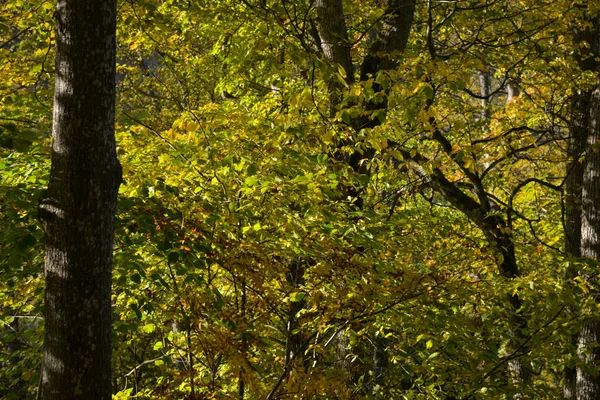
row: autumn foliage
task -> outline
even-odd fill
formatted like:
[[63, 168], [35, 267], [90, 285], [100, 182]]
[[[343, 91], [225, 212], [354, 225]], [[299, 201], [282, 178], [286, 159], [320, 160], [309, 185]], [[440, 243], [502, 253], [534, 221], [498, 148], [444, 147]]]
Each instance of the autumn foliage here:
[[[582, 210], [578, 198], [567, 208], [569, 166], [598, 151], [598, 144], [573, 154], [574, 96], [596, 89], [598, 68], [581, 63], [599, 52], [577, 32], [597, 32], [598, 2], [547, 1], [466, 1], [252, 0], [184, 1], [127, 0], [118, 4], [116, 152], [124, 169], [117, 212], [113, 269], [113, 391], [115, 399], [298, 398], [456, 399], [561, 398], [569, 370], [597, 371], [590, 348], [576, 344], [580, 327], [597, 317], [597, 260], [565, 248], [566, 218]], [[35, 399], [38, 384], [43, 332], [43, 236], [36, 209], [48, 182], [54, 72], [53, 4], [33, 0], [17, 0], [0, 4], [0, 319], [0, 398]], [[400, 28], [409, 33], [404, 46], [398, 46]]]

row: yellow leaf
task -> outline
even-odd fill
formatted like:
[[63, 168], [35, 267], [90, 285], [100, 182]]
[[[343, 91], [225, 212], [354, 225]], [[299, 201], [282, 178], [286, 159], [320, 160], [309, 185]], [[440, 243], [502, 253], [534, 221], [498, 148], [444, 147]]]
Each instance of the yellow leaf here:
[[328, 130], [326, 130], [323, 134], [321, 138], [322, 138], [322, 141], [326, 144], [330, 144], [332, 141], [332, 132]]
[[470, 171], [470, 172], [475, 173], [475, 168], [476, 164], [474, 159], [470, 157], [466, 157], [462, 160], [464, 160], [464, 167]]
[[194, 132], [199, 128], [199, 124], [193, 121], [191, 121], [187, 123], [186, 127], [186, 131], [189, 132]]
[[299, 95], [295, 95], [291, 97], [290, 102], [290, 106], [292, 107], [296, 107], [298, 103], [299, 99]]

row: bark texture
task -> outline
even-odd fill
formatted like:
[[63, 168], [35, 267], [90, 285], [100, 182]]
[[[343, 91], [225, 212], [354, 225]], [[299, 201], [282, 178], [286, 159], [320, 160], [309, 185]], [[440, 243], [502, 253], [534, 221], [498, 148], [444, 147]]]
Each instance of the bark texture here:
[[[581, 246], [581, 201], [583, 182], [583, 168], [582, 157], [585, 147], [589, 126], [589, 112], [590, 108], [591, 92], [588, 91], [574, 96], [571, 101], [571, 119], [569, 128], [571, 137], [567, 149], [568, 162], [566, 170], [565, 189], [565, 226], [566, 230], [565, 235], [565, 252], [575, 257], [581, 257], [580, 244]], [[575, 277], [575, 273], [572, 269], [567, 272], [567, 278]]]
[[383, 26], [369, 50], [361, 65], [360, 72], [361, 80], [366, 80], [371, 75], [375, 74], [380, 71], [393, 69], [398, 66], [397, 56], [405, 51], [408, 41], [413, 22], [416, 4], [416, 0], [388, 0], [383, 21]]
[[342, 2], [341, 0], [316, 0], [316, 7], [318, 18], [319, 34], [322, 50], [327, 61], [333, 64], [340, 65], [344, 70], [346, 74], [345, 80], [349, 83], [353, 81], [353, 65], [350, 51], [351, 47], [349, 43]]
[[46, 312], [43, 360], [39, 399], [111, 399], [111, 270], [113, 246], [113, 228], [118, 188], [121, 178], [121, 168], [117, 160], [114, 137], [116, 0], [58, 0], [56, 15], [56, 80], [55, 84], [52, 163], [49, 186], [45, 197], [40, 203], [39, 211], [46, 238], [45, 267], [46, 286], [45, 301]]
[[[584, 151], [589, 127], [589, 109], [591, 97], [591, 92], [587, 91], [572, 97], [571, 104], [571, 119], [569, 129], [571, 138], [569, 141], [567, 151], [568, 161], [566, 169], [565, 190], [565, 231], [564, 248], [566, 253], [575, 258], [581, 258], [581, 201], [583, 181], [583, 170], [582, 155]], [[576, 368], [572, 366], [566, 366], [564, 373], [563, 397], [568, 400], [576, 399]], [[573, 264], [569, 264], [564, 276], [568, 281], [576, 277], [577, 273]], [[574, 336], [572, 342], [575, 349], [578, 337]], [[573, 308], [570, 312], [577, 312]]]
[[478, 70], [477, 75], [479, 80], [480, 88], [481, 104], [482, 108], [481, 115], [481, 119], [485, 120], [489, 119], [491, 115], [490, 111], [488, 107], [490, 103], [491, 83], [490, 71], [484, 71]]
[[[600, 80], [591, 96], [589, 130], [587, 141], [583, 177], [581, 228], [581, 256], [596, 262], [600, 259], [600, 153], [597, 147], [600, 142]], [[600, 347], [598, 347], [600, 336], [600, 321], [594, 318], [585, 321], [579, 333], [578, 344], [578, 353], [581, 364], [577, 369], [576, 384], [577, 400], [591, 400], [600, 398], [600, 377], [598, 373], [598, 367], [600, 367]], [[600, 299], [598, 297], [598, 289], [597, 272], [586, 273], [588, 284], [592, 286], [592, 293], [597, 303]]]
[[[569, 158], [565, 183], [565, 252], [576, 258], [582, 257], [597, 261], [600, 252], [598, 238], [600, 227], [598, 203], [600, 199], [600, 156], [595, 146], [600, 137], [600, 82], [597, 81], [595, 90], [576, 87], [571, 102], [570, 140], [567, 151]], [[578, 334], [572, 337], [573, 348], [577, 347], [578, 366], [565, 368], [563, 395], [565, 399], [587, 400], [600, 398], [600, 384], [597, 370], [600, 359], [600, 352], [597, 346], [600, 335], [600, 326], [597, 320], [589, 319], [582, 326]], [[598, 71], [600, 65], [597, 60], [600, 50], [600, 37], [598, 16], [589, 17], [584, 9], [582, 26], [574, 28], [575, 43], [580, 47], [575, 49], [574, 56], [582, 71]], [[566, 272], [566, 278], [570, 280], [581, 274], [594, 289], [593, 294], [598, 302], [597, 293], [598, 283], [594, 275], [584, 271], [578, 271], [572, 264]], [[575, 313], [579, 310], [570, 310]]]

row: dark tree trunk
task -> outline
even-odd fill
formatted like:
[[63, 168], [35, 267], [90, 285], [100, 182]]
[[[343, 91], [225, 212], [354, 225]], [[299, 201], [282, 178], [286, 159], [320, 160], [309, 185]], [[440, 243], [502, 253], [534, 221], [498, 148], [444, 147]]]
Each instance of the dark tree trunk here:
[[[416, 4], [415, 0], [388, 0], [386, 6], [381, 27], [360, 66], [360, 82], [374, 77], [378, 72], [398, 68], [398, 62], [390, 54], [403, 52], [406, 48], [412, 25]], [[339, 65], [346, 71], [345, 83], [349, 85], [355, 82], [354, 67], [345, 19], [342, 0], [317, 0], [318, 28], [324, 59], [332, 66]], [[373, 387], [382, 381], [386, 373], [387, 363], [386, 349], [382, 342], [370, 348], [372, 356], [367, 369], [373, 373], [373, 379], [365, 374], [368, 390], [372, 391]], [[360, 377], [353, 373], [348, 357], [350, 350], [348, 336], [342, 331], [336, 335], [336, 365], [344, 375], [357, 382]], [[357, 151], [343, 159], [356, 173], [368, 175], [369, 171], [362, 159], [371, 159], [375, 153], [371, 148], [364, 152]], [[331, 81], [329, 85], [330, 105], [330, 115], [334, 116], [337, 107], [343, 98], [343, 83]], [[364, 128], [373, 128], [381, 124], [380, 119], [369, 116], [352, 118], [351, 125], [357, 133]], [[362, 195], [364, 187], [342, 187], [344, 192], [355, 200], [352, 206], [361, 209], [363, 205]], [[377, 103], [368, 101], [365, 106], [366, 110], [387, 110], [387, 101]], [[354, 139], [348, 139], [337, 144], [340, 148], [351, 143]], [[382, 88], [374, 82], [373, 90], [378, 93]]]
[[[564, 248], [566, 253], [575, 258], [581, 257], [580, 247], [581, 243], [581, 200], [583, 181], [583, 165], [580, 159], [584, 150], [587, 137], [589, 120], [590, 92], [584, 92], [573, 97], [571, 101], [571, 121], [569, 129], [571, 138], [568, 144], [567, 152], [568, 160], [566, 169], [565, 190], [565, 231]], [[576, 368], [572, 366], [566, 366], [564, 372], [563, 397], [568, 400], [576, 399]], [[569, 281], [577, 275], [574, 265], [570, 263], [565, 272], [565, 278]], [[574, 348], [576, 347], [577, 337], [574, 336], [572, 342]]]
[[[599, 113], [600, 101], [600, 83], [597, 83], [595, 91], [577, 87], [571, 100], [571, 119], [569, 129], [571, 138], [568, 145], [567, 153], [568, 159], [565, 184], [565, 252], [575, 258], [586, 257], [597, 260], [599, 253], [598, 233], [600, 230], [599, 213], [596, 205], [600, 198], [600, 188], [597, 175], [600, 171], [600, 159], [598, 153], [592, 147], [600, 137]], [[598, 350], [592, 346], [598, 342], [599, 328], [597, 321], [587, 320], [583, 325], [579, 333], [572, 338], [573, 348], [578, 348], [577, 355], [582, 363], [578, 368], [567, 366], [564, 373], [563, 397], [568, 400], [576, 399], [580, 400], [595, 399], [600, 396], [600, 389], [597, 374], [590, 370], [596, 368], [600, 357]], [[586, 71], [597, 71], [599, 66], [596, 58], [599, 53], [600, 38], [598, 17], [588, 18], [584, 9], [583, 27], [574, 27], [575, 44], [580, 47], [574, 51], [574, 56], [581, 70]], [[565, 274], [566, 279], [570, 281], [582, 272], [577, 270], [575, 265], [570, 264]], [[588, 274], [584, 272], [582, 277], [587, 278], [589, 284], [597, 287], [597, 282]], [[570, 310], [574, 313], [579, 310]]]
[[[440, 169], [435, 169], [431, 175], [426, 174], [421, 167], [416, 167], [416, 173], [434, 190], [443, 195], [445, 199], [477, 225], [483, 233], [496, 254], [499, 272], [504, 278], [511, 279], [519, 277], [520, 273], [515, 252], [514, 242], [510, 233], [505, 228], [510, 226], [504, 218], [499, 215], [490, 214], [491, 204], [484, 190], [476, 189], [483, 186], [479, 176], [470, 176], [471, 181], [479, 198], [479, 202], [475, 200], [464, 192], [452, 182], [448, 180]], [[523, 345], [526, 339], [527, 318], [518, 312], [523, 303], [517, 294], [507, 296], [508, 309], [507, 308], [511, 347], [515, 350]], [[524, 384], [530, 382], [532, 377], [531, 365], [521, 357], [517, 357], [510, 360], [508, 364], [511, 380], [517, 384]], [[446, 152], [451, 155], [443, 137], [438, 135], [440, 142], [446, 148]], [[523, 354], [527, 353], [527, 348], [520, 348]], [[410, 159], [411, 155], [406, 151], [405, 158]]]
[[113, 246], [113, 226], [118, 188], [121, 178], [121, 168], [117, 160], [114, 133], [116, 0], [58, 0], [56, 15], [56, 81], [55, 85], [52, 163], [49, 186], [45, 197], [40, 203], [40, 216], [46, 236], [45, 272], [46, 279], [44, 349], [39, 399], [111, 399], [111, 269]]
[[[600, 153], [596, 147], [600, 141], [600, 80], [591, 96], [590, 107], [590, 116], [583, 175], [581, 227], [581, 256], [597, 262], [600, 258]], [[590, 318], [584, 322], [579, 334], [578, 343], [578, 353], [581, 364], [577, 369], [576, 388], [578, 400], [595, 400], [600, 399], [600, 377], [597, 370], [600, 365], [600, 349], [599, 345], [600, 333], [600, 322], [595, 318]], [[584, 272], [589, 285], [592, 286], [592, 294], [598, 303], [598, 288], [597, 273], [593, 271]]]
[[342, 2], [341, 0], [316, 0], [316, 9], [318, 17], [319, 32], [321, 47], [324, 55], [327, 60], [334, 65], [340, 65], [344, 70], [346, 74], [345, 80], [349, 83], [353, 82], [353, 65], [350, 52], [351, 46], [348, 40], [348, 36]]
[[[581, 246], [581, 201], [583, 181], [583, 166], [581, 158], [585, 149], [585, 145], [589, 127], [589, 112], [590, 108], [591, 92], [588, 91], [574, 96], [571, 101], [571, 120], [569, 128], [571, 138], [569, 141], [567, 151], [568, 163], [566, 168], [565, 191], [565, 252], [576, 258], [581, 257], [580, 244]], [[566, 273], [566, 277], [571, 278], [577, 274], [571, 267]]]

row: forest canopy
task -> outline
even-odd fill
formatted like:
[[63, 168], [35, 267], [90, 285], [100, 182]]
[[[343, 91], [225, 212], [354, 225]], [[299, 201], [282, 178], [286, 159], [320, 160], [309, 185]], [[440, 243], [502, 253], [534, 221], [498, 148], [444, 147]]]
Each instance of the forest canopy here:
[[[600, 1], [480, 0], [119, 0], [116, 5], [116, 80], [107, 84], [116, 92], [114, 127], [117, 155], [122, 168], [114, 226], [111, 293], [112, 327], [111, 383], [113, 399], [513, 399], [600, 399], [600, 332], [598, 287], [600, 232]], [[50, 237], [43, 214], [57, 137], [55, 83], [59, 69], [55, 3], [38, 0], [0, 1], [0, 397], [7, 400], [36, 398], [41, 379], [44, 327], [53, 303], [44, 301], [44, 266]], [[87, 335], [85, 322], [69, 336]], [[91, 135], [80, 134], [83, 149]]]

